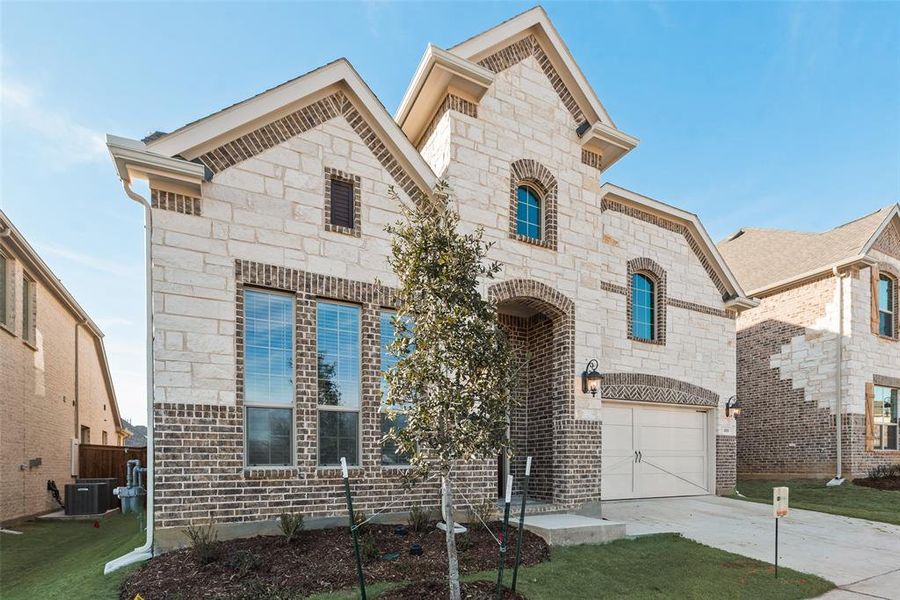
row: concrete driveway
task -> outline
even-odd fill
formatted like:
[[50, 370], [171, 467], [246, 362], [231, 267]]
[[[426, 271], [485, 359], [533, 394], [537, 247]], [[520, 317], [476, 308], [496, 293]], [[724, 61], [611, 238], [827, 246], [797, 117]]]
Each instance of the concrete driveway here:
[[[803, 572], [815, 574], [833, 582], [841, 588], [826, 595], [827, 600], [862, 600], [866, 598], [900, 599], [900, 526], [886, 524], [810, 511], [791, 509], [790, 515], [780, 522], [779, 564]], [[771, 506], [713, 496], [602, 502], [602, 516], [607, 519], [625, 523], [628, 535], [668, 532], [676, 532], [704, 544], [772, 563], [774, 558], [774, 520]]]

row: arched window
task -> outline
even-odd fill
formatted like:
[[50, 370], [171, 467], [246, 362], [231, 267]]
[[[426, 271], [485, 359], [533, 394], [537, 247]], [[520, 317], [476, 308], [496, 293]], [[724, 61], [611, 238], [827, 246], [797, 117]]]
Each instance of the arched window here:
[[641, 340], [656, 340], [656, 285], [653, 279], [645, 273], [634, 273], [631, 280], [632, 292], [632, 320], [631, 325], [632, 337]]
[[517, 228], [516, 230], [518, 234], [536, 240], [540, 240], [542, 231], [542, 220], [541, 199], [537, 191], [532, 187], [525, 185], [520, 185], [517, 189]]
[[878, 284], [878, 331], [880, 335], [887, 337], [894, 337], [895, 333], [895, 320], [897, 319], [896, 292], [897, 281], [888, 275], [881, 275]]

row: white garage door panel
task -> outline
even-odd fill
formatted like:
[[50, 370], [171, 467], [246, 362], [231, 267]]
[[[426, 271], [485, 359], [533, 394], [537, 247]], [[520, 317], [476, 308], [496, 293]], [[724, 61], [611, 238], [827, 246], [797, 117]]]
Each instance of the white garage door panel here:
[[606, 403], [603, 408], [602, 469], [602, 499], [615, 499], [706, 494], [709, 463], [707, 425], [707, 413], [693, 408], [656, 407], [637, 404], [630, 405]]

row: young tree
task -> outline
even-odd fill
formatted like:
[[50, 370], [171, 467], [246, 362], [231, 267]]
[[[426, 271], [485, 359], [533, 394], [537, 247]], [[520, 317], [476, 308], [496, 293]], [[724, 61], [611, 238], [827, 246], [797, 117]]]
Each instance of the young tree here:
[[447, 184], [439, 183], [433, 198], [403, 208], [404, 219], [386, 228], [393, 237], [390, 264], [399, 279], [395, 341], [387, 349], [399, 360], [385, 375], [388, 382], [387, 405], [403, 411], [407, 418], [405, 428], [392, 427], [387, 436], [406, 454], [419, 477], [438, 471], [442, 484], [442, 507], [445, 517], [451, 599], [460, 599], [460, 584], [454, 531], [453, 500], [454, 468], [464, 463], [497, 457], [506, 445], [507, 419], [510, 407], [511, 354], [498, 322], [496, 307], [479, 293], [479, 281], [493, 278], [500, 270], [500, 263], [485, 260], [491, 244], [484, 242], [481, 228], [468, 235], [458, 232], [459, 216], [452, 207]]

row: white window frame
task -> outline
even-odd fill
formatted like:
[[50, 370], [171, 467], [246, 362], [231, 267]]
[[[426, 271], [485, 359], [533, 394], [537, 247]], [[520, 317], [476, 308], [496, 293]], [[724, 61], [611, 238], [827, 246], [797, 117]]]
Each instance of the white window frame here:
[[[315, 299], [315, 351], [314, 358], [316, 362], [316, 460], [317, 468], [324, 470], [340, 468], [340, 465], [326, 465], [321, 463], [321, 430], [320, 411], [339, 412], [357, 412], [357, 463], [348, 463], [348, 467], [361, 468], [363, 464], [362, 452], [363, 448], [362, 441], [363, 434], [362, 427], [362, 412], [364, 401], [362, 390], [363, 377], [362, 350], [363, 338], [362, 334], [363, 316], [364, 309], [360, 304], [323, 297]], [[318, 312], [320, 304], [327, 304], [347, 306], [355, 308], [358, 312], [357, 335], [358, 342], [357, 347], [359, 370], [358, 376], [359, 388], [359, 403], [357, 407], [335, 406], [319, 404], [318, 395], [318, 347], [319, 343], [318, 330]]]
[[[632, 299], [632, 308], [631, 321], [628, 325], [632, 338], [637, 341], [646, 342], [655, 342], [659, 340], [659, 319], [658, 315], [659, 309], [659, 281], [653, 273], [642, 270], [640, 271], [634, 271], [631, 275], [631, 280], [628, 282]], [[637, 310], [638, 306], [634, 286], [636, 277], [643, 276], [649, 283], [651, 287], [650, 292], [651, 297], [650, 304], [651, 313], [650, 318], [651, 333], [650, 337], [642, 337], [634, 334], [634, 327], [637, 317]]]
[[[296, 354], [296, 295], [292, 293], [254, 286], [243, 287], [244, 327], [242, 332], [244, 349], [243, 379], [244, 397], [242, 415], [244, 427], [243, 441], [244, 445], [243, 460], [245, 469], [260, 470], [282, 469], [296, 467], [297, 463], [297, 456], [296, 439], [297, 435], [296, 414], [297, 367]], [[246, 395], [247, 385], [246, 357], [247, 353], [246, 334], [247, 336], [246, 295], [247, 291], [282, 296], [291, 299], [291, 354], [293, 390], [290, 404], [248, 400]], [[266, 464], [251, 464], [249, 460], [249, 427], [248, 410], [253, 408], [270, 408], [286, 410], [290, 410], [291, 415], [290, 454], [291, 460], [287, 465]]]
[[[897, 290], [898, 280], [890, 275], [884, 274], [879, 275], [879, 286], [878, 293], [880, 297], [880, 285], [881, 281], [885, 281], [889, 284], [887, 299], [888, 306], [884, 307], [881, 305], [880, 298], [877, 299], [878, 315], [878, 334], [884, 337], [894, 338], [897, 327], [896, 320], [898, 316], [898, 311], [894, 301], [898, 294]], [[881, 314], [886, 314], [891, 316], [891, 330], [886, 333], [882, 332], [881, 327]]]
[[[537, 242], [543, 242], [546, 238], [546, 227], [545, 223], [546, 205], [546, 193], [541, 191], [541, 188], [528, 180], [521, 180], [516, 185], [516, 233], [523, 238]], [[532, 237], [518, 232], [518, 226], [519, 222], [518, 215], [518, 207], [519, 203], [518, 194], [518, 190], [523, 187], [530, 190], [538, 201], [538, 208], [540, 233], [539, 237]]]
[[[900, 450], [900, 410], [897, 410], [898, 415], [897, 420], [879, 423], [877, 419], [884, 419], [883, 413], [879, 415], [873, 415], [874, 427], [878, 433], [875, 444], [881, 443], [881, 446], [873, 446], [873, 451], [895, 451]], [[892, 427], [896, 429], [896, 433], [897, 446], [893, 448], [885, 447], [887, 430]], [[900, 402], [900, 389], [894, 387], [883, 385], [875, 385], [874, 388], [876, 396], [879, 389], [891, 391], [897, 391], [895, 402]]]

